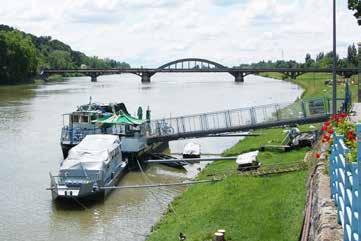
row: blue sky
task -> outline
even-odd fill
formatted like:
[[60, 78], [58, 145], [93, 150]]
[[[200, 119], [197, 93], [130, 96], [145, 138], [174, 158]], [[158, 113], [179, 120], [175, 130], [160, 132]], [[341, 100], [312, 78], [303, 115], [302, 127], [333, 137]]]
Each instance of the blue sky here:
[[[21, 30], [39, 35], [50, 35], [87, 54], [127, 61], [133, 66], [155, 67], [171, 60], [187, 57], [197, 57], [211, 59], [229, 66], [269, 59], [294, 59], [302, 62], [307, 51], [314, 57], [318, 52], [331, 50], [332, 25], [332, 1], [318, 0], [132, 0], [66, 0], [62, 1], [48, 0], [0, 0], [0, 23], [14, 26]], [[338, 43], [338, 53], [344, 57], [348, 44], [361, 41], [361, 29], [348, 9], [346, 0], [338, 0], [337, 5]]]

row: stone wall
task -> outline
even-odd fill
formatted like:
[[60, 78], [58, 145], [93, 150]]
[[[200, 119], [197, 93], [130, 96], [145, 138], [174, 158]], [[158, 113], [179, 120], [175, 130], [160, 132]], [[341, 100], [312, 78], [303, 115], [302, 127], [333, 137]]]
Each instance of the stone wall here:
[[310, 226], [310, 230], [308, 238], [309, 241], [343, 241], [343, 233], [342, 226], [338, 224], [337, 217], [337, 210], [334, 203], [331, 198], [330, 183], [330, 176], [326, 173], [328, 168], [326, 162], [324, 152], [321, 159], [317, 165], [314, 173], [314, 177], [313, 182], [311, 188], [313, 192], [311, 214]]

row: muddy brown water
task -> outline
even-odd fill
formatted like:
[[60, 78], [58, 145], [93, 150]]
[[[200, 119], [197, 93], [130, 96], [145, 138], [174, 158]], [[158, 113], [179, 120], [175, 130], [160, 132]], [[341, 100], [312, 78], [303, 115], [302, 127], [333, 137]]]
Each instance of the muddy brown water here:
[[[59, 205], [52, 202], [50, 193], [46, 189], [49, 185], [49, 171], [56, 173], [62, 156], [59, 141], [63, 113], [71, 112], [77, 106], [88, 102], [90, 95], [95, 102], [125, 102], [130, 112], [134, 114], [139, 106], [150, 106], [153, 118], [157, 118], [265, 104], [280, 102], [291, 101], [298, 97], [302, 91], [299, 87], [290, 83], [254, 76], [248, 76], [243, 84], [234, 84], [232, 76], [225, 74], [158, 74], [152, 77], [151, 85], [142, 85], [138, 77], [134, 75], [100, 76], [97, 83], [91, 83], [88, 77], [71, 78], [61, 82], [56, 82], [39, 85], [25, 85], [0, 88], [0, 240], [23, 241], [58, 240], [76, 241], [103, 240], [144, 240], [150, 229], [159, 219], [173, 198], [182, 192], [182, 187], [165, 188], [116, 190], [103, 202], [81, 204]], [[178, 182], [195, 176], [197, 167], [190, 168], [189, 172], [158, 165], [152, 165], [146, 171], [147, 178], [155, 183]], [[224, 138], [199, 139], [204, 153], [219, 153], [236, 143], [240, 139], [236, 137], [222, 137]], [[141, 172], [129, 172], [118, 185], [133, 185], [147, 183]], [[186, 141], [170, 142], [171, 152], [181, 152]]]

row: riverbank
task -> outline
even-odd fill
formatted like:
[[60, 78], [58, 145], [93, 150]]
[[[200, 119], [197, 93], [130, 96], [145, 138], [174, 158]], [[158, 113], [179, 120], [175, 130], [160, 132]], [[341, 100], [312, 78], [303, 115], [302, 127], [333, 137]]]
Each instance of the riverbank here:
[[[287, 80], [283, 74], [277, 73], [265, 73], [260, 76], [278, 79], [292, 82], [300, 86], [306, 91], [302, 94], [302, 98], [311, 98], [319, 96], [324, 96], [332, 99], [332, 85], [325, 85], [325, 80], [332, 80], [332, 74], [326, 73], [308, 73], [301, 75], [294, 80]], [[350, 88], [352, 95], [352, 101], [357, 101], [357, 89], [358, 77], [359, 76], [355, 75], [351, 77], [351, 83]], [[345, 93], [345, 85], [342, 83], [338, 83], [337, 88], [337, 97], [344, 97]], [[341, 81], [344, 79], [337, 75], [337, 81]]]
[[[306, 183], [308, 175], [308, 168], [290, 173], [260, 177], [240, 176], [236, 171], [236, 166], [234, 162], [225, 161], [211, 164], [199, 174], [198, 179], [208, 179], [215, 176], [224, 178], [223, 180], [214, 184], [208, 184], [189, 187], [182, 195], [173, 201], [172, 207], [154, 229], [148, 240], [175, 240], [180, 232], [184, 233], [188, 240], [211, 240], [216, 229], [225, 229], [227, 240], [298, 240], [301, 229], [306, 196]], [[236, 155], [258, 149], [263, 144], [280, 144], [284, 137], [283, 128], [272, 128], [256, 131], [262, 135], [255, 137], [248, 137], [224, 152], [224, 156]], [[292, 82], [298, 84], [305, 90], [303, 96], [307, 98], [322, 96], [330, 96], [331, 87], [324, 85], [324, 81], [329, 79], [329, 75], [322, 75], [302, 75]], [[304, 148], [290, 152], [270, 151], [261, 152], [257, 159], [264, 164], [289, 163], [302, 161], [310, 149]], [[298, 127], [304, 130], [309, 130], [309, 125]], [[345, 93], [339, 89], [339, 96]], [[279, 75], [270, 77], [283, 77]]]
[[[199, 175], [198, 179], [208, 179], [214, 177], [224, 177], [223, 180], [214, 184], [193, 186], [189, 188], [178, 198], [172, 204], [174, 211], [169, 210], [167, 214], [157, 226], [148, 240], [174, 240], [180, 232], [184, 233], [188, 240], [210, 240], [217, 229], [225, 229], [227, 233], [227, 240], [297, 240], [301, 228], [302, 216], [306, 195], [306, 182], [308, 171], [303, 170], [285, 174], [261, 177], [241, 176], [235, 171], [237, 167], [234, 162], [225, 161], [211, 164]], [[267, 143], [280, 144], [284, 136], [283, 129], [275, 128], [256, 131], [261, 134], [261, 136], [247, 138], [225, 152], [224, 155], [235, 155], [258, 149], [260, 145]], [[308, 148], [290, 152], [270, 151], [261, 152], [257, 159], [264, 165], [270, 164], [283, 163], [283, 164], [302, 161]]]

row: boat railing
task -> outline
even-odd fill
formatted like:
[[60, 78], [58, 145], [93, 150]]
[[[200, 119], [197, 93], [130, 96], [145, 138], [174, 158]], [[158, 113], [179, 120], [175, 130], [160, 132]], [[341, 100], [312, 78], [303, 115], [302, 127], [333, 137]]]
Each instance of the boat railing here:
[[126, 132], [123, 131], [122, 128], [114, 126], [105, 128], [94, 126], [94, 128], [87, 128], [75, 127], [65, 126], [62, 128], [60, 141], [64, 144], [78, 144], [85, 136], [93, 134], [111, 134], [115, 135], [132, 136], [144, 136], [145, 130], [145, 126], [143, 123], [138, 130], [129, 130]]
[[100, 180], [96, 177], [82, 176], [53, 176], [54, 180], [55, 180], [56, 184], [61, 185], [66, 185], [68, 186], [92, 182]]
[[73, 128], [68, 126], [64, 126], [62, 129], [61, 136], [61, 143], [72, 144], [76, 144], [80, 142], [86, 135], [93, 134], [98, 134], [102, 132], [101, 128], [86, 129], [84, 128]]

